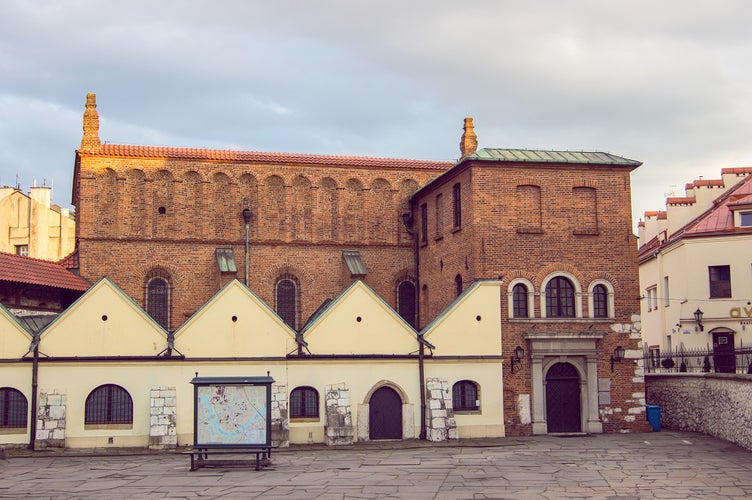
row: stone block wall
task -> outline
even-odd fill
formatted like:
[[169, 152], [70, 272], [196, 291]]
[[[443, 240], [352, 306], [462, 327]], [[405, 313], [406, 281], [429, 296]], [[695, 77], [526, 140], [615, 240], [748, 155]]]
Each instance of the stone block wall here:
[[177, 417], [176, 392], [175, 387], [159, 387], [150, 389], [150, 422], [149, 449], [167, 449], [176, 448], [178, 443], [176, 429]]
[[426, 439], [435, 442], [459, 438], [459, 434], [454, 416], [450, 388], [447, 380], [436, 378], [428, 378], [426, 382], [427, 391], [426, 396], [427, 400], [426, 404], [427, 408], [426, 423]]
[[271, 414], [272, 412], [271, 433], [272, 445], [279, 447], [289, 447], [289, 419], [287, 391], [285, 384], [273, 384], [271, 390]]
[[749, 417], [749, 403], [752, 399], [752, 375], [704, 373], [700, 374], [679, 373], [675, 374], [646, 374], [645, 379], [648, 404], [661, 406], [661, 427], [668, 429], [703, 433], [735, 443], [748, 449], [752, 449], [752, 428]]
[[346, 383], [340, 383], [326, 386], [326, 445], [335, 445], [352, 444], [354, 441], [354, 434], [351, 409], [350, 393]]
[[35, 439], [35, 449], [58, 448], [65, 448], [66, 410], [66, 395], [56, 389], [49, 391], [40, 391], [39, 395], [37, 417], [37, 427]]

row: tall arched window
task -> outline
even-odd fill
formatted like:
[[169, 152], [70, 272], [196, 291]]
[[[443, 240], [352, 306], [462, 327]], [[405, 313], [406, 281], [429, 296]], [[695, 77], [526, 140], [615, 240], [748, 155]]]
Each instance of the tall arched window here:
[[117, 385], [111, 384], [107, 384], [98, 387], [91, 392], [88, 396], [85, 403], [85, 424], [133, 424], [133, 403], [130, 394], [123, 388]]
[[459, 273], [455, 278], [455, 292], [458, 297], [462, 292], [463, 290], [463, 282], [462, 277]]
[[417, 310], [416, 303], [416, 290], [415, 285], [411, 280], [406, 280], [399, 283], [397, 290], [397, 300], [398, 312], [402, 318], [410, 324], [414, 329], [416, 326], [416, 314]]
[[297, 387], [291, 392], [290, 399], [290, 418], [319, 418], [319, 396], [317, 391], [311, 387]]
[[513, 309], [513, 317], [518, 318], [529, 318], [528, 293], [528, 288], [523, 284], [519, 283], [514, 286], [512, 291]]
[[153, 269], [147, 274], [146, 281], [145, 301], [147, 313], [161, 326], [166, 330], [169, 330], [170, 324], [170, 306], [171, 284], [171, 277], [169, 273], [162, 269]]
[[8, 387], [0, 388], [0, 428], [26, 428], [27, 424], [27, 411], [28, 407], [26, 397], [19, 391], [13, 388]]
[[275, 291], [276, 305], [276, 312], [288, 326], [297, 330], [298, 304], [298, 290], [297, 281], [293, 275], [283, 275], [277, 282]]
[[480, 409], [479, 393], [477, 383], [467, 380], [462, 380], [454, 384], [452, 388], [452, 398], [454, 411], [472, 411]]
[[593, 306], [593, 317], [598, 318], [605, 318], [609, 317], [608, 310], [608, 291], [604, 285], [600, 284], [594, 287], [592, 292]]
[[574, 287], [570, 281], [566, 278], [559, 276], [550, 280], [546, 286], [546, 316], [550, 318], [563, 317], [575, 317], [575, 300]]

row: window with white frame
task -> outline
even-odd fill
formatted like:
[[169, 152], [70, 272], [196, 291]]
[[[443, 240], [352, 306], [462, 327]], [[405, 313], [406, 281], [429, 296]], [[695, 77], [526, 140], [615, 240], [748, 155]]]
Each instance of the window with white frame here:
[[657, 295], [657, 287], [658, 286], [654, 285], [646, 289], [647, 308], [648, 312], [655, 310], [658, 306]]

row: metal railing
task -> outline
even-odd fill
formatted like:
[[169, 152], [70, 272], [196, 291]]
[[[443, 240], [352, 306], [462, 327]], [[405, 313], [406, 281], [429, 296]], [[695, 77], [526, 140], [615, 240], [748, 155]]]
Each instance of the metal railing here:
[[752, 373], [752, 347], [744, 347], [740, 346], [732, 350], [715, 350], [707, 348], [688, 349], [686, 348], [678, 349], [673, 352], [661, 352], [657, 350], [645, 349], [643, 353], [644, 368], [646, 373], [679, 373], [683, 372], [694, 373], [710, 372], [719, 373]]

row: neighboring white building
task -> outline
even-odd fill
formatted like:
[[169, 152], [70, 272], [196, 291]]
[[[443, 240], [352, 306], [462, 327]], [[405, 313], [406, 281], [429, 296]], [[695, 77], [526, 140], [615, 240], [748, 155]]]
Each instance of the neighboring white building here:
[[48, 187], [32, 187], [27, 195], [17, 188], [0, 185], [0, 252], [57, 262], [63, 259], [74, 251], [76, 244], [75, 238], [76, 224], [75, 214], [66, 208], [62, 208], [52, 203], [52, 189]]
[[[646, 212], [644, 221], [639, 224], [639, 261], [643, 342], [650, 356], [649, 364], [660, 365], [659, 353], [684, 360], [692, 372], [705, 360], [701, 358], [682, 358], [681, 353], [693, 350], [707, 350], [713, 353], [708, 356], [712, 371], [735, 372], [734, 363], [744, 372], [752, 360], [741, 354], [743, 348], [752, 346], [752, 175], [752, 167], [723, 169], [720, 180], [697, 180], [685, 186], [685, 196], [666, 198], [666, 211]], [[678, 370], [679, 360], [674, 362]]]

